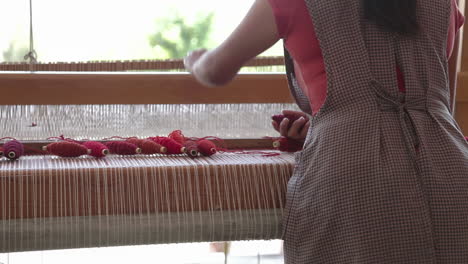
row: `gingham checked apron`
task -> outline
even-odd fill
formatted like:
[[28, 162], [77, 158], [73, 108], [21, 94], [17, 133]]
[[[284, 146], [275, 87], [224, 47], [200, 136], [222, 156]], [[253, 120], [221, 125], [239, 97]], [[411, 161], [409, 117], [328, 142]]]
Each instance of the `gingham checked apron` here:
[[[311, 120], [311, 126], [302, 152], [296, 153], [296, 169], [288, 185], [287, 203], [283, 220], [285, 259], [286, 264], [299, 263], [360, 263], [393, 263], [468, 263], [468, 146], [450, 112], [446, 49], [446, 42], [450, 11], [450, 0], [418, 0], [418, 18], [421, 28], [419, 36], [405, 37], [383, 32], [362, 18], [361, 0], [305, 0], [312, 18], [324, 57], [328, 82], [327, 99], [321, 110]], [[292, 65], [292, 59], [286, 50], [286, 64], [291, 91], [301, 109], [310, 114], [309, 102], [297, 85]], [[399, 94], [395, 70], [398, 65], [405, 77], [406, 96]]]

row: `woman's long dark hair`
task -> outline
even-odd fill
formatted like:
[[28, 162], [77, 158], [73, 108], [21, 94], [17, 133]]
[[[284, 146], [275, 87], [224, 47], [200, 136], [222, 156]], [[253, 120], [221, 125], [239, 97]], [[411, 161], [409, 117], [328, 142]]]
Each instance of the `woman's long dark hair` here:
[[419, 27], [416, 16], [416, 0], [363, 0], [365, 18], [374, 22], [382, 28], [388, 31], [405, 35], [412, 35], [418, 33]]

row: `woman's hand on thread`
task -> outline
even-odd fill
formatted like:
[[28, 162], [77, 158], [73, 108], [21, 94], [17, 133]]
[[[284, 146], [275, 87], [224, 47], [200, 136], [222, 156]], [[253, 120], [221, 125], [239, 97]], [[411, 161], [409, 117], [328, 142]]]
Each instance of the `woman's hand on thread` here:
[[[301, 112], [288, 110], [284, 110], [282, 115], [294, 116], [292, 117], [298, 118], [294, 121], [292, 121], [287, 118], [283, 119], [279, 125], [276, 121], [272, 121], [272, 124], [275, 130], [279, 132], [281, 136], [282, 136], [296, 140], [304, 141], [307, 135], [310, 123], [308, 119], [307, 115]], [[292, 123], [290, 126], [290, 121]]]

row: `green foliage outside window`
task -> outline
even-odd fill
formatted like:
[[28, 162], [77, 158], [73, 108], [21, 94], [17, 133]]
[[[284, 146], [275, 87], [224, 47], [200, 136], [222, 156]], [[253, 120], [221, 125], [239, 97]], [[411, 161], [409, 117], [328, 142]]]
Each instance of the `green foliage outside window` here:
[[189, 23], [186, 18], [177, 14], [173, 16], [164, 18], [157, 21], [156, 33], [152, 34], [149, 38], [150, 46], [160, 48], [165, 54], [158, 54], [157, 59], [173, 59], [182, 58], [191, 50], [202, 48], [209, 48], [211, 37], [212, 26], [214, 15], [212, 12], [207, 14], [198, 16], [196, 20], [192, 23]]

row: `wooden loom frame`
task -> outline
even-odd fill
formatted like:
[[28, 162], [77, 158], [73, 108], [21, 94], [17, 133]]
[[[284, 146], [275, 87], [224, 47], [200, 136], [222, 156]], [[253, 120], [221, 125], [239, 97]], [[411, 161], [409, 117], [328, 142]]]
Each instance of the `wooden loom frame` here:
[[120, 104], [219, 104], [252, 103], [293, 103], [292, 99], [287, 88], [287, 82], [285, 74], [239, 74], [233, 82], [224, 87], [212, 88], [201, 85], [189, 73], [57, 73], [36, 72], [32, 73], [0, 73], [0, 88], [4, 91], [0, 97], [0, 105], [25, 105], [29, 104], [42, 105]]
[[[31, 67], [45, 72], [15, 72], [0, 73], [0, 87], [7, 90], [4, 95], [0, 97], [0, 105], [77, 105], [100, 104], [240, 104], [263, 103], [294, 103], [287, 87], [287, 80], [284, 74], [275, 73], [255, 74], [239, 74], [233, 82], [224, 87], [212, 88], [201, 85], [189, 73], [137, 72], [124, 72], [130, 70], [156, 70], [183, 69], [183, 60], [148, 61], [104, 62], [74, 63], [42, 63], [31, 65], [24, 63], [8, 63], [0, 64], [0, 69], [7, 70], [25, 70]], [[271, 141], [264, 139], [229, 139], [225, 141], [227, 148], [271, 148]], [[260, 57], [250, 61], [245, 67], [283, 65], [283, 57]], [[30, 147], [36, 149], [41, 145], [47, 144], [43, 141], [25, 143]], [[83, 72], [69, 72], [77, 69]], [[90, 72], [96, 70], [105, 72]]]
[[[201, 85], [189, 73], [42, 73], [0, 73], [0, 86], [8, 91], [0, 99], [0, 105], [76, 105], [99, 104], [216, 104], [289, 103], [294, 102], [287, 88], [287, 81], [284, 74], [241, 74], [231, 83], [224, 87], [212, 88]], [[227, 148], [271, 148], [271, 140], [265, 139], [226, 139], [225, 143]], [[47, 143], [43, 141], [26, 142], [27, 146], [37, 149]]]
[[[192, 238], [205, 237], [213, 227], [207, 228], [206, 223], [214, 217], [228, 217], [232, 223], [222, 224], [213, 222], [213, 225], [238, 225], [240, 237], [221, 236], [216, 239], [250, 239], [262, 237], [269, 239], [280, 237], [280, 217], [283, 206], [286, 184], [293, 167], [292, 163], [275, 164], [273, 168], [282, 168], [286, 173], [281, 176], [262, 173], [269, 170], [266, 164], [251, 164], [261, 175], [246, 173], [242, 178], [244, 193], [256, 194], [259, 188], [272, 185], [275, 190], [273, 197], [235, 204], [225, 195], [234, 192], [229, 185], [223, 185], [220, 177], [224, 165], [203, 167], [199, 165], [182, 166], [178, 169], [172, 166], [127, 168], [123, 167], [101, 167], [85, 170], [92, 174], [84, 177], [72, 164], [65, 174], [55, 170], [51, 175], [50, 169], [28, 169], [28, 159], [24, 158], [16, 168], [10, 171], [0, 170], [0, 183], [4, 208], [0, 204], [0, 251], [10, 252], [27, 250], [69, 248], [81, 245], [92, 246], [103, 246], [102, 241], [108, 245], [123, 245], [129, 243], [151, 243], [190, 242]], [[0, 100], [0, 105], [76, 105], [99, 104], [214, 104], [293, 103], [284, 74], [241, 74], [230, 84], [225, 87], [215, 88], [204, 87], [187, 73], [87, 73], [9, 72], [0, 74], [0, 87], [9, 91]], [[192, 214], [178, 211], [179, 206], [190, 205], [191, 200], [183, 194], [177, 203], [166, 204], [161, 200], [139, 201], [129, 200], [121, 206], [127, 209], [116, 209], [111, 207], [113, 194], [119, 193], [126, 197], [132, 197], [142, 191], [151, 196], [156, 196], [156, 191], [143, 185], [144, 182], [167, 185], [170, 197], [186, 182], [188, 187], [197, 183], [201, 187], [218, 182], [198, 198], [195, 207], [185, 208], [195, 212], [196, 222], [191, 222]], [[233, 139], [224, 141], [228, 148], [271, 148], [271, 139]], [[82, 200], [75, 202], [54, 203], [59, 197], [63, 186], [73, 186], [67, 192], [70, 197], [85, 195]], [[242, 214], [270, 218], [269, 222], [260, 228], [242, 218]], [[68, 162], [64, 159], [40, 159], [47, 167], [58, 162]], [[26, 142], [28, 148], [38, 149], [47, 142]], [[135, 224], [129, 231], [121, 225], [131, 223], [140, 223], [144, 221], [144, 225]], [[233, 167], [239, 173], [244, 173], [245, 165]], [[14, 230], [19, 225], [27, 229], [19, 234]], [[110, 157], [105, 159], [106, 163], [124, 158]], [[109, 208], [109, 215], [102, 215], [101, 208]], [[135, 162], [145, 157], [127, 157]], [[46, 235], [43, 246], [37, 238]], [[149, 158], [153, 160], [165, 160], [165, 156]], [[229, 208], [234, 211], [220, 211], [216, 208]], [[182, 187], [181, 192], [196, 192]], [[109, 225], [103, 225], [100, 219], [106, 219]], [[161, 237], [157, 232], [162, 229], [166, 230]], [[67, 237], [77, 237], [72, 241], [67, 241]], [[272, 178], [279, 180], [276, 187]], [[181, 215], [180, 223], [174, 222]], [[4, 164], [15, 165], [4, 160]], [[127, 185], [134, 180], [135, 185]], [[179, 235], [168, 236], [172, 232]], [[66, 231], [69, 226], [76, 227]], [[185, 237], [184, 233], [193, 234]], [[89, 209], [84, 209], [90, 203]], [[271, 181], [270, 185], [263, 185]], [[103, 199], [108, 196], [109, 201]]]
[[[450, 69], [449, 76], [451, 79], [452, 85], [456, 85], [457, 88], [455, 98], [456, 98], [455, 113], [455, 117], [465, 135], [468, 136], [468, 30], [466, 30], [466, 21], [464, 27], [461, 31], [458, 38], [455, 43], [454, 52], [450, 62]], [[468, 13], [468, 6], [465, 0], [458, 0], [459, 6], [464, 11], [465, 17]]]

